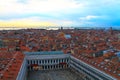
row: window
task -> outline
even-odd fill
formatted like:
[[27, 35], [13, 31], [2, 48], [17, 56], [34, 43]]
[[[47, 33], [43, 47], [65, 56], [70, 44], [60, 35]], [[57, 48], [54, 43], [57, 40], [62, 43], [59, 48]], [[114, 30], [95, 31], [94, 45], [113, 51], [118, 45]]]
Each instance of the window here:
[[50, 58], [50, 63], [52, 63], [52, 60]]
[[40, 65], [41, 64], [41, 60], [39, 60]]
[[56, 63], [58, 63], [58, 59], [56, 59]]
[[29, 60], [27, 61], [28, 63], [29, 65]]
[[36, 60], [37, 62], [38, 65], [38, 60]]
[[49, 64], [49, 59], [48, 62]]
[[34, 63], [35, 65], [35, 61], [34, 59]]
[[54, 62], [55, 64], [55, 59]]

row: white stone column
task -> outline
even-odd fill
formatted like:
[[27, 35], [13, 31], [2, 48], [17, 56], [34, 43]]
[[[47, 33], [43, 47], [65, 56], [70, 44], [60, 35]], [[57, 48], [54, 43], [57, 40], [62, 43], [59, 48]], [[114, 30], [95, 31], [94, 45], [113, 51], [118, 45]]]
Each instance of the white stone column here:
[[46, 59], [45, 64], [47, 64], [48, 60], [47, 61]]
[[57, 65], [59, 63], [59, 59], [57, 59]]
[[55, 68], [56, 70], [56, 66], [55, 64]]
[[41, 65], [43, 65], [43, 60], [41, 60]]
[[35, 65], [37, 63], [35, 59]]

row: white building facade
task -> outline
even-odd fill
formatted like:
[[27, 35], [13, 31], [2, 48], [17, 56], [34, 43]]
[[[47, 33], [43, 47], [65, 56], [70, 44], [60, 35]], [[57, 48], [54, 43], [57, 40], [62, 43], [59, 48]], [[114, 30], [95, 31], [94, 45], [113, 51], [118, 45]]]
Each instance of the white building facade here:
[[26, 55], [21, 68], [20, 71], [16, 80], [27, 80], [26, 77], [28, 71], [39, 70], [47, 70], [62, 69], [72, 68], [81, 73], [87, 76], [85, 78], [84, 80], [117, 80], [117, 79], [101, 71], [90, 65], [89, 65], [82, 61], [78, 59], [77, 59], [69, 54], [64, 54], [63, 52], [59, 52], [53, 51], [51, 52], [39, 52], [25, 53]]

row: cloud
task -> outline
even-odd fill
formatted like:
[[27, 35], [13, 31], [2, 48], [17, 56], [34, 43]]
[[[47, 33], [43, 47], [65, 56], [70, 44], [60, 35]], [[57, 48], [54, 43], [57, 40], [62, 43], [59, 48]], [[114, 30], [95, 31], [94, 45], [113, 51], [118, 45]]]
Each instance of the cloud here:
[[100, 18], [100, 16], [88, 15], [89, 16], [81, 17], [80, 16], [80, 20], [88, 20]]
[[3, 13], [8, 14], [15, 14], [30, 13], [44, 13], [51, 12], [55, 12], [59, 11], [58, 12], [62, 10], [64, 11], [68, 11], [67, 10], [76, 8], [84, 6], [81, 4], [77, 5], [74, 1], [70, 0], [72, 1], [68, 0], [27, 0], [26, 2], [24, 1], [21, 2], [17, 0], [5, 0], [0, 3], [0, 7], [3, 9], [0, 10], [0, 14], [3, 15], [5, 14]]
[[49, 22], [53, 24], [53, 23], [57, 25], [66, 25], [71, 26], [69, 25], [76, 26], [81, 26], [98, 25], [113, 25], [113, 27], [116, 23], [116, 25], [120, 25], [118, 21], [120, 20], [120, 15], [119, 17], [120, 11], [120, 1], [118, 0], [2, 0], [0, 3], [0, 20], [3, 22], [25, 22], [28, 24], [29, 22], [33, 23], [37, 22]]

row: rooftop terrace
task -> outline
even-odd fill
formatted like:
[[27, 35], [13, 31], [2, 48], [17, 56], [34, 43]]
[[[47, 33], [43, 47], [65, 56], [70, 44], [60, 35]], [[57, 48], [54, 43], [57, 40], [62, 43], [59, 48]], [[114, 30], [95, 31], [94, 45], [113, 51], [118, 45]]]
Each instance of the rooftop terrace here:
[[53, 55], [57, 54], [55, 55], [60, 54], [65, 54], [61, 51], [43, 51], [39, 52], [24, 52], [24, 54], [29, 55], [52, 55], [55, 54]]
[[82, 79], [86, 76], [83, 75], [83, 76], [79, 74], [79, 76], [77, 72], [76, 74], [75, 72], [68, 69], [66, 70], [53, 70], [39, 71], [32, 71], [28, 72], [28, 79], [26, 80], [84, 80]]

